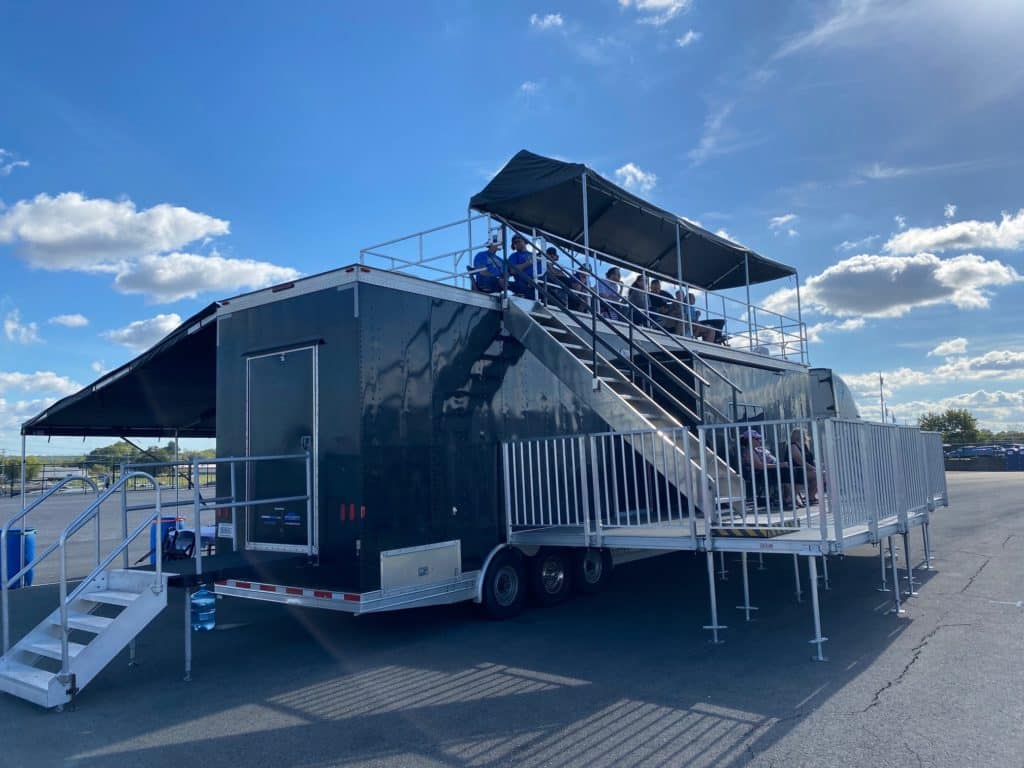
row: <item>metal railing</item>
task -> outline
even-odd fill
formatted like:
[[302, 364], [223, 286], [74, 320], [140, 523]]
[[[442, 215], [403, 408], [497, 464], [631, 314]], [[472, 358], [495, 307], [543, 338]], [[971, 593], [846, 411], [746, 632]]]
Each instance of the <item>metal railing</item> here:
[[696, 549], [699, 541], [734, 535], [773, 536], [799, 533], [804, 541], [841, 552], [846, 538], [870, 532], [869, 540], [878, 541], [882, 527], [906, 530], [912, 523], [927, 522], [927, 513], [947, 500], [939, 436], [910, 427], [837, 419], [795, 419], [701, 425], [694, 441], [686, 429], [641, 431], [529, 439], [502, 443], [507, 534], [557, 527], [571, 527], [599, 546], [604, 537], [627, 529], [661, 539], [671, 527], [676, 541]]

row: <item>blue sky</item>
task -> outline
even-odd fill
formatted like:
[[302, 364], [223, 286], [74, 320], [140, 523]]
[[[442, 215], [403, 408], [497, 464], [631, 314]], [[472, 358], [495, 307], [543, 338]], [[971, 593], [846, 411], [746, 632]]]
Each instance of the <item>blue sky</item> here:
[[[585, 162], [656, 202], [800, 270], [806, 319], [815, 331], [811, 362], [838, 369], [861, 392], [866, 415], [877, 415], [877, 370], [886, 372], [889, 403], [900, 420], [946, 405], [969, 406], [988, 426], [1024, 425], [1024, 331], [1021, 326], [1024, 220], [1022, 157], [1024, 4], [1012, 0], [758, 3], [699, 0], [592, 0], [542, 3], [410, 2], [391, 5], [336, 3], [212, 3], [67, 5], [42, 2], [7, 4], [0, 14], [0, 265], [0, 318], [0, 448], [17, 449], [17, 424], [53, 400], [90, 382], [211, 300], [354, 261], [361, 246], [460, 217], [470, 196], [519, 148]], [[756, 298], [776, 308], [792, 303], [783, 286], [766, 286]]]

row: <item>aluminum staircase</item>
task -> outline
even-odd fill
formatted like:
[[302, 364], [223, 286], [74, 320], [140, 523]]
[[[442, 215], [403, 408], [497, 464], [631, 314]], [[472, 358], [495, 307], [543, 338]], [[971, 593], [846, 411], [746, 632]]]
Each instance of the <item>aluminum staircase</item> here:
[[68, 669], [62, 672], [62, 624], [61, 607], [56, 609], [0, 658], [0, 690], [49, 709], [66, 704], [130, 643], [167, 605], [167, 575], [162, 575], [157, 583], [152, 572], [113, 569], [100, 572], [81, 585], [66, 604], [69, 635], [77, 639], [67, 642]]
[[[671, 401], [675, 410], [688, 416], [689, 423], [684, 423], [674, 416], [653, 397], [635, 384], [627, 373], [635, 370], [637, 364], [613, 355], [610, 349], [594, 349], [588, 338], [562, 319], [561, 313], [551, 310], [544, 304], [512, 299], [505, 314], [505, 324], [510, 333], [560, 379], [575, 395], [583, 400], [616, 432], [630, 432], [638, 430], [674, 430], [672, 442], [676, 449], [691, 457], [700, 456], [700, 441], [687, 428], [701, 423], [701, 415], [693, 408], [677, 399], [663, 387], [650, 382], [660, 398]], [[742, 479], [728, 464], [709, 450], [705, 450], [707, 475], [714, 488], [725, 488], [730, 476], [738, 488]], [[633, 442], [635, 450], [650, 463], [654, 457], [645, 454], [655, 450], [651, 442]], [[686, 489], [697, 499], [703, 497], [698, 488]], [[694, 461], [694, 478], [699, 476], [699, 465]], [[690, 389], [695, 398], [699, 396], [695, 389]], [[696, 380], [700, 376], [691, 370]], [[689, 445], [680, 445], [684, 439]]]

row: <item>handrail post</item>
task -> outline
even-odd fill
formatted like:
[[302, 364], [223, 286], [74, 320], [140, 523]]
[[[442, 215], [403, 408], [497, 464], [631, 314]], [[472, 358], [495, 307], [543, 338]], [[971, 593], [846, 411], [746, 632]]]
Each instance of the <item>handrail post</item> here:
[[313, 558], [313, 530], [312, 526], [313, 514], [312, 454], [310, 450], [307, 450], [305, 459], [306, 463], [306, 501], [307, 513], [306, 517], [307, 531], [307, 554], [309, 558]]
[[2, 588], [2, 596], [0, 610], [2, 613], [2, 632], [3, 654], [6, 654], [9, 649], [9, 620], [8, 597], [7, 558], [7, 545], [6, 543], [7, 531], [6, 525], [0, 532], [0, 588]]
[[[585, 262], [589, 259], [591, 267], [590, 274], [596, 274], [596, 257], [590, 252], [589, 235], [589, 214], [587, 173], [585, 172], [581, 175], [582, 192], [583, 241], [585, 256]], [[600, 308], [592, 306], [591, 319], [591, 359], [594, 384], [596, 385], [598, 379], [597, 356], [597, 312]]]
[[63, 537], [62, 535], [60, 567], [59, 572], [60, 577], [59, 590], [61, 629], [61, 676], [65, 681], [69, 671], [69, 640], [67, 594], [67, 580], [66, 549], [63, 544]]
[[[237, 509], [236, 505], [238, 500], [237, 495], [236, 462], [232, 461], [228, 463], [230, 478], [231, 504], [232, 543], [233, 551], [237, 552], [238, 548], [237, 516], [236, 513]], [[216, 465], [214, 465], [215, 478], [216, 483]]]
[[[163, 548], [160, 533], [162, 519], [160, 486], [155, 476], [150, 478], [154, 486], [156, 492], [154, 518], [157, 534], [155, 538], [156, 543], [155, 548], [155, 576], [154, 591], [158, 593], [162, 588], [162, 552]], [[125, 546], [124, 552], [127, 558], [127, 546]], [[128, 538], [126, 532], [123, 541]]]
[[[127, 482], [126, 478], [127, 470], [127, 465], [123, 461], [120, 466], [121, 472], [120, 490], [121, 490], [122, 517], [123, 527], [122, 532], [123, 538], [127, 538], [128, 525]], [[126, 548], [123, 554], [123, 568], [129, 569], [129, 556]], [[159, 497], [159, 490], [157, 492]]]
[[191, 472], [193, 480], [193, 487], [195, 527], [194, 552], [196, 575], [198, 576], [202, 574], [202, 555], [201, 557], [202, 543], [201, 502], [199, 475], [199, 458], [193, 455], [192, 462]]

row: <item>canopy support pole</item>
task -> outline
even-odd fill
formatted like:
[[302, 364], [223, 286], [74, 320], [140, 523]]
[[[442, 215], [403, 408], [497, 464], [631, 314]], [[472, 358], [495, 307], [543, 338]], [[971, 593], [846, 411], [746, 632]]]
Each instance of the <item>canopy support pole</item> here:
[[[585, 261], [590, 264], [591, 274], [597, 275], [596, 259], [590, 249], [589, 238], [589, 228], [588, 183], [587, 174], [585, 171], [582, 175], [582, 208], [584, 248], [586, 256]], [[601, 307], [593, 306], [591, 314], [591, 342], [593, 382], [594, 389], [598, 387], [597, 344], [596, 340], [597, 330], [597, 314]]]
[[677, 268], [678, 288], [679, 292], [677, 296], [679, 308], [681, 324], [681, 329], [684, 335], [692, 337], [693, 333], [690, 316], [690, 312], [686, 309], [688, 300], [688, 291], [683, 280], [683, 263], [682, 258], [680, 229], [678, 221], [675, 226], [676, 254]]
[[799, 275], [798, 271], [794, 271], [794, 275], [796, 282], [797, 316], [798, 324], [798, 332], [800, 340], [800, 348], [801, 362], [804, 364], [809, 364], [809, 351], [806, 345], [806, 335], [802, 318], [802, 307], [801, 303]]
[[750, 284], [749, 261], [749, 253], [744, 253], [745, 286], [746, 292], [747, 315], [748, 337], [751, 351], [754, 347], [754, 341], [751, 311]]

